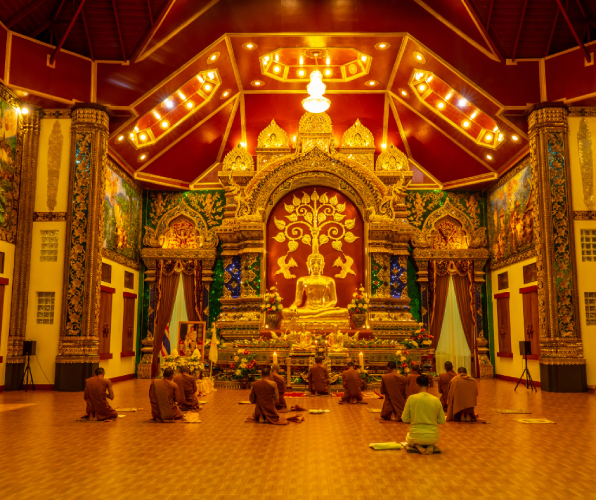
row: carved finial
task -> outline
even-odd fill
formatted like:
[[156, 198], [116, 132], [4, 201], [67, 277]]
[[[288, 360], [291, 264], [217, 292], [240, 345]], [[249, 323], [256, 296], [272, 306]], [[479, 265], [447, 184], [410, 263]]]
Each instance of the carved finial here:
[[301, 117], [299, 124], [299, 133], [304, 134], [328, 134], [332, 133], [332, 123], [330, 117], [325, 112], [316, 114], [307, 112]]
[[409, 171], [409, 162], [406, 155], [392, 144], [390, 144], [388, 148], [380, 154], [377, 159], [376, 166], [376, 171], [394, 171], [396, 170]]
[[276, 123], [274, 119], [259, 135], [257, 144], [257, 148], [289, 148], [289, 139], [287, 133], [280, 127]]
[[223, 162], [223, 171], [254, 171], [254, 162], [252, 157], [242, 145], [238, 144], [235, 148], [226, 155]]
[[368, 128], [364, 127], [358, 119], [344, 134], [342, 140], [341, 147], [364, 148], [374, 147], [374, 139], [373, 135]]

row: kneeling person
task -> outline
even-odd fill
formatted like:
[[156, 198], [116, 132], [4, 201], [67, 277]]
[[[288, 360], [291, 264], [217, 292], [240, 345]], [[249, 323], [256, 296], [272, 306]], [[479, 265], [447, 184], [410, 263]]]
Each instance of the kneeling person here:
[[432, 454], [439, 439], [439, 430], [438, 425], [445, 424], [446, 420], [440, 400], [427, 392], [429, 383], [428, 377], [424, 375], [420, 375], [417, 379], [417, 383], [419, 392], [410, 396], [407, 400], [402, 416], [403, 421], [410, 424], [409, 431], [406, 438], [407, 444], [415, 447], [422, 454]]
[[388, 373], [382, 376], [381, 385], [381, 394], [385, 397], [380, 415], [382, 419], [389, 420], [402, 421], [402, 415], [406, 402], [406, 392], [407, 378], [397, 372], [397, 364], [393, 361], [388, 361], [387, 368]]
[[105, 378], [105, 371], [102, 367], [95, 369], [95, 376], [86, 380], [84, 398], [87, 404], [86, 410], [87, 418], [100, 421], [117, 418], [118, 414], [116, 410], [112, 409], [107, 401], [108, 398], [114, 400], [114, 394], [111, 381]]
[[284, 394], [286, 390], [286, 383], [283, 377], [279, 373], [280, 368], [278, 364], [274, 364], [271, 368], [271, 379], [276, 383], [278, 391], [278, 400], [275, 406], [278, 412], [288, 412], [287, 404], [284, 397]]
[[271, 378], [271, 372], [269, 367], [266, 367], [261, 370], [261, 379], [253, 383], [249, 399], [251, 403], [255, 404], [255, 412], [251, 420], [258, 422], [262, 420], [273, 424], [282, 425], [288, 424], [287, 420], [280, 417], [276, 408], [276, 404], [279, 400], [277, 384]]
[[307, 376], [308, 380], [309, 391], [314, 395], [329, 395], [330, 379], [327, 368], [323, 364], [323, 357], [317, 356], [315, 359], [315, 365], [311, 366]]
[[180, 374], [174, 377], [173, 381], [175, 382], [179, 389], [180, 401], [180, 409], [184, 411], [191, 410], [200, 410], [197, 394], [198, 390], [195, 378], [190, 375], [189, 367], [183, 366], [180, 369]]
[[354, 362], [348, 362], [346, 370], [342, 372], [342, 384], [344, 391], [340, 402], [347, 402], [355, 404], [361, 402], [363, 398], [361, 390], [362, 388], [362, 380], [360, 372], [354, 368]]
[[179, 398], [179, 388], [173, 381], [174, 371], [170, 368], [166, 368], [163, 373], [163, 379], [153, 379], [150, 386], [149, 395], [151, 406], [152, 417], [158, 422], [163, 423], [171, 423], [182, 419], [184, 416], [176, 404]]
[[478, 416], [473, 409], [477, 406], [478, 388], [476, 380], [468, 375], [465, 367], [458, 368], [458, 375], [452, 379], [449, 388], [447, 421], [464, 421], [468, 422], [477, 420]]

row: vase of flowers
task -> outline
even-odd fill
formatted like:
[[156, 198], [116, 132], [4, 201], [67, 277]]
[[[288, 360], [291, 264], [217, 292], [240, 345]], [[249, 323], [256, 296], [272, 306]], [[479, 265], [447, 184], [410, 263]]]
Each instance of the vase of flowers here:
[[162, 359], [161, 367], [162, 373], [165, 369], [170, 368], [176, 371], [178, 367], [180, 357], [177, 350], [173, 349], [170, 354], [166, 356]]
[[241, 388], [244, 389], [248, 388], [250, 383], [250, 379], [256, 372], [257, 366], [256, 359], [257, 355], [252, 353], [246, 349], [239, 349], [234, 357], [234, 362], [230, 366], [234, 371], [234, 377], [236, 380], [240, 380]]
[[347, 306], [350, 313], [352, 325], [354, 329], [360, 329], [364, 327], [366, 323], [366, 314], [368, 310], [368, 305], [370, 301], [366, 296], [364, 287], [360, 286], [353, 294], [353, 299]]
[[281, 318], [281, 312], [283, 309], [282, 298], [279, 294], [276, 287], [272, 286], [269, 291], [264, 294], [263, 301], [261, 308], [265, 315], [265, 328], [276, 330], [278, 329]]
[[421, 323], [420, 328], [416, 330], [413, 336], [401, 342], [406, 349], [430, 349], [432, 346], [434, 336], [427, 334]]
[[406, 350], [399, 350], [393, 355], [391, 355], [391, 360], [395, 362], [397, 366], [398, 373], [405, 376], [411, 372], [411, 368], [415, 363], [415, 362]]
[[205, 367], [204, 363], [201, 362], [201, 355], [198, 349], [195, 349], [192, 354], [188, 361], [188, 367], [191, 373], [197, 378], [201, 378], [201, 374]]

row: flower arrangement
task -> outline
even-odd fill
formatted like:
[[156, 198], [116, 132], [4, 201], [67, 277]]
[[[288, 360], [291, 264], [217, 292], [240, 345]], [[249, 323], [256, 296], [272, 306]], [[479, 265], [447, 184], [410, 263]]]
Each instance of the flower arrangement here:
[[169, 368], [173, 369], [175, 372], [178, 368], [178, 361], [180, 357], [177, 350], [173, 349], [170, 354], [163, 358], [161, 365], [162, 373], [165, 369]]
[[431, 348], [433, 340], [433, 336], [424, 332], [427, 331], [423, 328], [421, 323], [421, 328], [415, 332], [412, 337], [401, 342], [406, 349], [410, 349]]
[[366, 298], [365, 288], [361, 286], [353, 293], [353, 298], [351, 302], [347, 306], [348, 310], [353, 314], [363, 313], [367, 312], [370, 299]]
[[410, 373], [412, 366], [416, 363], [411, 357], [406, 350], [397, 350], [395, 354], [391, 356], [391, 360], [396, 363], [398, 372], [404, 376]]
[[199, 350], [195, 349], [188, 361], [188, 366], [191, 373], [200, 371], [204, 371], [205, 367], [204, 363], [201, 362], [201, 356]]
[[234, 357], [234, 362], [230, 366], [234, 371], [234, 377], [238, 379], [244, 379], [255, 373], [257, 365], [255, 357], [256, 358], [257, 354], [252, 354], [246, 349], [238, 349], [237, 353]]
[[265, 293], [263, 298], [263, 302], [261, 306], [262, 311], [269, 313], [272, 312], [281, 312], [283, 309], [282, 298], [279, 294], [276, 287], [272, 286], [269, 291]]

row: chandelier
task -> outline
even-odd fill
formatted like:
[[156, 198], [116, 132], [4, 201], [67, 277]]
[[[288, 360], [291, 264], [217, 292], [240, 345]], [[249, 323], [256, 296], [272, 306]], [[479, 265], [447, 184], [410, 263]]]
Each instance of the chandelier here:
[[322, 81], [323, 75], [319, 70], [314, 70], [310, 75], [310, 82], [307, 86], [307, 90], [309, 97], [303, 100], [302, 104], [305, 110], [312, 113], [321, 113], [327, 110], [330, 106], [330, 100], [324, 97], [326, 86]]

